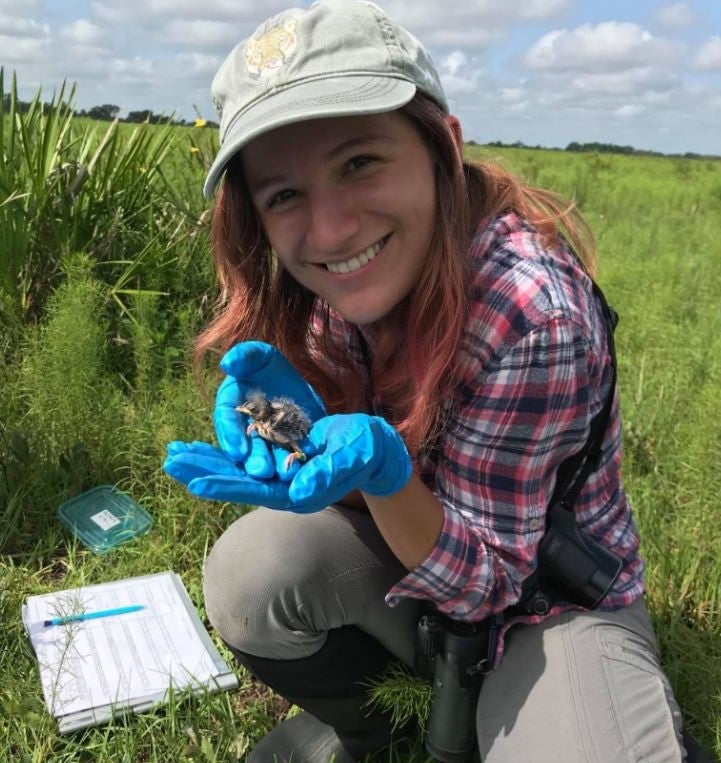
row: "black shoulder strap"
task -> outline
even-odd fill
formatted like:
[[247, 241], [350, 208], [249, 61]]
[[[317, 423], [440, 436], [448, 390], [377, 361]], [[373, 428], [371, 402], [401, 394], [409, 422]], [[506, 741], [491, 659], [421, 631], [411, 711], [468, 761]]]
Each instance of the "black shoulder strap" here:
[[596, 283], [592, 281], [593, 291], [601, 306], [606, 328], [608, 349], [611, 361], [611, 383], [603, 407], [591, 422], [589, 435], [584, 446], [579, 452], [562, 463], [558, 470], [556, 487], [549, 505], [559, 504], [571, 512], [575, 502], [587, 478], [598, 466], [601, 459], [603, 442], [612, 410], [617, 378], [617, 365], [615, 349], [614, 331], [618, 323], [618, 315], [608, 304], [603, 293]]
[[[608, 304], [600, 288], [593, 281], [593, 291], [600, 304], [607, 331], [607, 342], [612, 366], [610, 387], [602, 408], [591, 421], [589, 434], [584, 446], [578, 453], [564, 461], [558, 469], [555, 489], [547, 508], [545, 533], [539, 545], [539, 562], [537, 570], [524, 582], [520, 601], [505, 611], [506, 617], [522, 614], [545, 615], [556, 600], [579, 600], [585, 606], [593, 608], [608, 591], [619, 573], [622, 563], [612, 552], [596, 547], [579, 536], [573, 509], [576, 500], [587, 478], [598, 466], [601, 460], [603, 442], [612, 410], [617, 378], [617, 366], [615, 350], [614, 333], [619, 317]], [[573, 593], [571, 599], [558, 590], [559, 572], [561, 585]]]

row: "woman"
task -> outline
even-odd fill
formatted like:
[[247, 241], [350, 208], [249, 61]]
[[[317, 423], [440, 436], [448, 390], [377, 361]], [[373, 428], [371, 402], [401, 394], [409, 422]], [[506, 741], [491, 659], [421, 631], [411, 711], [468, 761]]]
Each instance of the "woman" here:
[[[421, 601], [455, 620], [476, 622], [507, 613], [477, 705], [477, 740], [483, 761], [681, 761], [681, 716], [660, 662], [644, 600], [638, 538], [619, 474], [621, 451], [618, 403], [614, 397], [600, 464], [584, 483], [572, 508], [580, 534], [620, 559], [620, 573], [593, 611], [558, 597], [548, 613], [508, 615], [538, 568], [539, 547], [560, 466], [585, 448], [592, 420], [614, 391], [608, 332], [593, 286], [594, 258], [591, 236], [579, 215], [553, 194], [528, 188], [498, 168], [463, 163], [461, 125], [451, 116], [434, 66], [420, 43], [369, 2], [324, 0], [304, 11], [295, 9], [270, 19], [230, 54], [213, 81], [213, 98], [221, 118], [221, 147], [205, 185], [209, 195], [223, 177], [213, 220], [214, 255], [225, 301], [222, 312], [197, 341], [197, 359], [213, 348], [225, 352], [214, 420], [220, 445], [171, 443], [165, 469], [198, 496], [259, 506], [228, 527], [206, 560], [205, 591], [209, 619], [243, 665], [305, 712], [283, 722], [260, 742], [248, 760], [353, 761], [382, 748], [392, 739], [389, 718], [366, 707], [368, 682], [378, 678], [393, 659], [411, 665]], [[312, 425], [301, 445], [305, 460], [263, 440], [237, 408], [256, 390], [268, 397], [289, 396], [305, 410]]]

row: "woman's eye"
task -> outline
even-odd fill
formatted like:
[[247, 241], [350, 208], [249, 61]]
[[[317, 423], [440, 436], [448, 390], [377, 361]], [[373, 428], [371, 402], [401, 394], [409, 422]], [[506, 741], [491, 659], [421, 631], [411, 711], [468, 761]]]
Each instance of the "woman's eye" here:
[[374, 157], [363, 155], [354, 157], [347, 162], [347, 168], [352, 171], [360, 169], [365, 166], [374, 161]]
[[280, 191], [272, 196], [267, 203], [267, 207], [270, 208], [277, 205], [289, 200], [295, 196], [295, 192], [291, 189], [285, 189]]

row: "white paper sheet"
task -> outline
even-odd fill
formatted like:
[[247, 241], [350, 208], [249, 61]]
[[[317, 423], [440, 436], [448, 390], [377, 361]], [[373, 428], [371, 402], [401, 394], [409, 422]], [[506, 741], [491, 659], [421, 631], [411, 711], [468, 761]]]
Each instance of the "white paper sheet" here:
[[[169, 688], [180, 690], [187, 687], [228, 688], [237, 683], [218, 654], [202, 625], [177, 575], [167, 572], [28, 598], [23, 609], [23, 619], [37, 656], [45, 701], [49, 712], [57, 717], [79, 714], [82, 720], [78, 727], [106, 719], [95, 715], [87, 715], [86, 711], [106, 707], [134, 707], [150, 701], [162, 700]], [[52, 618], [129, 606], [144, 605], [141, 611], [58, 625], [45, 626], [43, 622]], [[219, 675], [226, 679], [219, 687], [214, 684]]]

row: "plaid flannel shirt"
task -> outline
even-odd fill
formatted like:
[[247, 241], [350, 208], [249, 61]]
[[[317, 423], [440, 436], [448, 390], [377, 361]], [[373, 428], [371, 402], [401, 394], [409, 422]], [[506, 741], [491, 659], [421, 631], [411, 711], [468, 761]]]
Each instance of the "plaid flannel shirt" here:
[[[460, 620], [479, 621], [518, 602], [523, 582], [536, 570], [538, 545], [545, 530], [545, 517], [559, 465], [585, 445], [591, 420], [603, 405], [611, 380], [605, 325], [588, 277], [568, 248], [550, 249], [544, 245], [537, 230], [511, 212], [478, 229], [470, 253], [473, 269], [470, 312], [460, 347], [460, 371], [454, 397], [448, 402], [447, 422], [433, 453], [420, 458], [417, 472], [443, 505], [444, 519], [441, 534], [428, 557], [390, 589], [385, 600], [392, 606], [407, 596], [432, 601], [441, 612]], [[621, 425], [616, 394], [599, 468], [587, 480], [574, 507], [580, 531], [619, 555], [624, 562], [620, 576], [599, 608], [613, 609], [629, 604], [643, 592], [643, 563], [638, 554], [638, 535], [621, 482]], [[502, 630], [497, 655], [500, 660], [505, 629], [515, 622], [537, 622], [574, 606], [560, 602], [545, 616], [523, 616], [507, 621]], [[354, 329], [335, 316], [331, 330], [344, 334], [350, 351]]]

